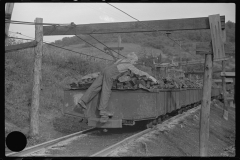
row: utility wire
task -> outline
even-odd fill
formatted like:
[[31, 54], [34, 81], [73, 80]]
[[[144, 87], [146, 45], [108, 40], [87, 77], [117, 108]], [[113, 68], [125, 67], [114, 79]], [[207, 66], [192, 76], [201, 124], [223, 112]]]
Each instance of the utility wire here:
[[[19, 34], [25, 36], [29, 38], [33, 38], [34, 37], [30, 37], [22, 34], [18, 32], [14, 32], [10, 31], [10, 32]], [[85, 42], [87, 43], [91, 45], [91, 44], [86, 41]], [[53, 42], [49, 42], [47, 43], [51, 43]], [[44, 44], [46, 42], [45, 40]], [[84, 41], [83, 38], [82, 40]], [[105, 51], [104, 53], [106, 53]], [[79, 36], [79, 38], [80, 38], [80, 37]], [[95, 46], [94, 45], [94, 47], [95, 47]], [[97, 49], [98, 49], [98, 48], [97, 47]], [[102, 51], [102, 50], [101, 49], [101, 51]]]
[[18, 21], [13, 20], [5, 19], [5, 23], [10, 23], [21, 24], [36, 25], [59, 25], [64, 26], [65, 25], [69, 25], [69, 23], [63, 24], [48, 23], [38, 23], [32, 22]]
[[[130, 15], [118, 8], [112, 5], [107, 2], [106, 1], [107, 4], [113, 7], [127, 15], [132, 18], [138, 21], [139, 22], [143, 22], [139, 20]], [[151, 27], [152, 26], [146, 25], [143, 23], [142, 23], [144, 26], [152, 29], [159, 33], [159, 30], [156, 29]], [[174, 40], [169, 37], [165, 34], [164, 34], [160, 33], [165, 36], [171, 40], [179, 46], [181, 45], [179, 44]], [[182, 48], [181, 47], [182, 50], [188, 53], [189, 53], [189, 52], [185, 50]]]
[[[111, 60], [103, 58], [93, 56], [78, 52], [68, 49], [54, 45], [46, 42], [42, 42], [44, 43], [55, 47], [63, 49], [69, 51], [84, 55], [91, 57], [105, 60], [112, 61], [114, 60]], [[12, 37], [8, 37], [10, 38], [19, 39], [28, 40], [32, 40], [32, 41], [35, 39], [28, 39], [22, 38]]]
[[127, 57], [113, 50], [107, 46], [103, 43], [101, 42], [90, 34], [88, 35], [90, 36], [101, 44], [108, 48], [109, 49], [113, 51], [119, 55], [123, 56], [124, 58], [128, 58]]
[[77, 37], [88, 44], [97, 49], [107, 54], [112, 57], [113, 56], [100, 49], [88, 42], [83, 39], [77, 35], [75, 33], [76, 38]]
[[[88, 42], [84, 40], [78, 36], [77, 36], [76, 32], [76, 28], [74, 28], [75, 30], [75, 36], [87, 43], [95, 48], [96, 48], [101, 51], [109, 55], [114, 58], [113, 56], [115, 55], [110, 55], [110, 54], [96, 47]], [[89, 37], [90, 36], [97, 41], [108, 48], [109, 49], [115, 52], [114, 50], [111, 49], [107, 46], [101, 42], [91, 35], [89, 33]], [[69, 28], [67, 32], [71, 29], [71, 27], [77, 27], [75, 26], [77, 25], [72, 22], [70, 25], [72, 26], [70, 27]], [[118, 55], [119, 53], [116, 52]], [[121, 55], [124, 57], [126, 56]]]

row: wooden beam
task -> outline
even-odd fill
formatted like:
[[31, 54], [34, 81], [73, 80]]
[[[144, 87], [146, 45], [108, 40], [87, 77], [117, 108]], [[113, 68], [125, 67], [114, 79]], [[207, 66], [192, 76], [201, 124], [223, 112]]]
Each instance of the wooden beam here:
[[209, 17], [209, 21], [211, 33], [211, 37], [213, 50], [214, 59], [222, 58], [225, 57], [224, 40], [225, 42], [226, 37], [222, 36], [224, 35], [222, 30], [220, 16], [219, 14], [215, 15], [210, 15]]
[[[204, 55], [209, 53], [210, 54], [212, 49], [211, 48], [211, 42], [200, 42], [196, 43], [196, 54], [204, 54]], [[235, 53], [235, 51], [227, 50], [225, 50], [226, 55], [227, 54], [231, 54]], [[226, 44], [224, 44], [224, 49], [226, 46]]]
[[[228, 120], [228, 107], [226, 99], [226, 84], [225, 79], [226, 79], [224, 75], [222, 78], [222, 86], [223, 100], [223, 118], [226, 120]], [[224, 60], [222, 63], [222, 71], [224, 74], [225, 70], [226, 64]]]
[[228, 78], [232, 77], [231, 78], [235, 77], [235, 72], [226, 72], [222, 71], [221, 74], [222, 77], [230, 77]]
[[[70, 26], [43, 26], [43, 34], [44, 36], [55, 35], [73, 35], [78, 34], [76, 35], [83, 34], [100, 34], [109, 33], [116, 32], [114, 33], [121, 32], [127, 32], [144, 31], [149, 32], [157, 30], [160, 31], [166, 31], [187, 30], [191, 30], [210, 29], [209, 21], [209, 17], [200, 17], [198, 18], [189, 18], [181, 19], [159, 20], [146, 21], [136, 22], [125, 22], [109, 23], [105, 23], [85, 24], [77, 25], [74, 27]], [[225, 27], [225, 16], [220, 16], [221, 22], [221, 28], [224, 29]], [[150, 27], [145, 28], [146, 25]], [[150, 28], [154, 28], [156, 30], [154, 30]]]
[[[225, 78], [225, 82], [228, 83], [233, 83], [235, 81], [233, 79], [229, 78]], [[212, 80], [216, 83], [222, 83], [222, 79], [214, 79]]]
[[[38, 42], [36, 48], [35, 48], [34, 67], [33, 87], [32, 94], [32, 100], [30, 112], [30, 136], [33, 137], [38, 135], [39, 133], [39, 107], [40, 93], [40, 89], [41, 85], [40, 84], [42, 77], [41, 72], [42, 60], [43, 42], [43, 26], [41, 25], [35, 25], [35, 40]], [[44, 19], [40, 18], [36, 18], [35, 23], [42, 23]]]
[[15, 45], [7, 46], [5, 48], [5, 53], [14, 51], [28, 48], [36, 47], [37, 46], [37, 42], [35, 41], [31, 41], [33, 42], [29, 42]]
[[[6, 15], [8, 20], [11, 20], [12, 10], [13, 12], [14, 3], [6, 3], [6, 7], [5, 14]], [[5, 44], [6, 44], [8, 40], [8, 36], [7, 38], [8, 35], [9, 27], [10, 27], [10, 23], [5, 23]]]
[[213, 64], [212, 55], [207, 54], [206, 56], [205, 54], [205, 60], [204, 73], [203, 90], [203, 94], [201, 110], [200, 121], [200, 141], [199, 139], [200, 144], [199, 149], [200, 147], [200, 156], [207, 156], [208, 154], [208, 149], [209, 131], [209, 124], [210, 106], [211, 102], [212, 76], [212, 68]]

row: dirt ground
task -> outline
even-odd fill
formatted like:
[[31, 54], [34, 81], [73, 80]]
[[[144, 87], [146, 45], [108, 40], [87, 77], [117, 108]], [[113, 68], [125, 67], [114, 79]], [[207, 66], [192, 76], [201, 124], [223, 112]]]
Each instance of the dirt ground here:
[[[127, 156], [187, 156], [199, 156], [199, 122], [200, 110], [198, 110], [177, 123], [178, 124], [171, 124], [163, 129], [163, 128], [156, 127], [156, 129], [131, 143], [125, 146], [119, 148], [108, 156], [118, 156], [122, 157]], [[228, 156], [232, 157], [235, 156], [235, 108], [230, 108], [229, 113], [228, 122], [222, 118], [223, 109], [222, 111], [222, 104], [218, 101], [214, 100], [211, 106], [210, 117], [210, 127], [208, 149], [208, 156]]]

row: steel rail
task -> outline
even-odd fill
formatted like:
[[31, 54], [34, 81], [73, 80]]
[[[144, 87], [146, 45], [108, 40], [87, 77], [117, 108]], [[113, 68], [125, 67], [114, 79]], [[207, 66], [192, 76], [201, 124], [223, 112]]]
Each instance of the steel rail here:
[[[155, 129], [155, 127], [151, 128], [149, 128], [136, 134], [129, 137], [117, 143], [94, 154], [89, 157], [105, 157], [112, 153], [114, 151], [121, 146], [127, 145], [128, 144], [132, 142], [138, 138], [146, 134]], [[183, 118], [187, 116], [187, 115], [192, 113], [195, 112], [201, 108], [201, 105], [198, 106], [193, 108], [188, 110], [188, 111], [181, 114], [179, 114], [168, 119], [160, 124], [157, 124], [158, 128], [167, 124], [179, 118]]]
[[33, 146], [27, 148], [20, 152], [12, 152], [5, 155], [7, 157], [13, 157], [24, 156], [24, 155], [33, 153], [45, 148], [49, 147], [63, 141], [73, 137], [76, 136], [90, 132], [95, 130], [97, 128], [91, 128], [89, 129], [75, 133], [62, 137], [49, 141]]

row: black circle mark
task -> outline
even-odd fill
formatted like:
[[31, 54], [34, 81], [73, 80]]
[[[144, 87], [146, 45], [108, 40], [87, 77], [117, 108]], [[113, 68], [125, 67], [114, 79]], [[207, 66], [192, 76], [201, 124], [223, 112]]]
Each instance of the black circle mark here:
[[27, 142], [27, 139], [25, 135], [21, 132], [17, 131], [12, 131], [14, 132], [9, 133], [6, 138], [6, 144], [8, 148], [9, 149], [14, 152], [19, 152], [23, 150], [26, 146]]

